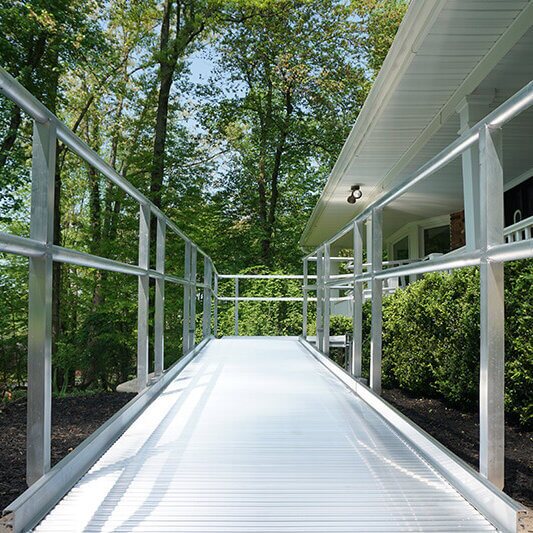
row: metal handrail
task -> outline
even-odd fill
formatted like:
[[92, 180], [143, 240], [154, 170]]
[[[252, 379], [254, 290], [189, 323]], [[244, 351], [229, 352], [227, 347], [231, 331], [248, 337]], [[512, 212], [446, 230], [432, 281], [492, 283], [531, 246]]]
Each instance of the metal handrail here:
[[[156, 379], [160, 378], [164, 370], [164, 282], [182, 284], [184, 290], [183, 351], [185, 356], [195, 348], [195, 322], [197, 290], [203, 289], [204, 318], [202, 328], [202, 339], [211, 335], [211, 315], [213, 310], [213, 333], [217, 334], [218, 293], [218, 272], [211, 258], [151, 201], [105, 161], [8, 73], [0, 67], [0, 91], [33, 119], [31, 219], [29, 238], [0, 232], [0, 251], [28, 257], [30, 265], [28, 330], [28, 401], [27, 480], [30, 485], [38, 480], [50, 469], [51, 369], [52, 263], [59, 262], [137, 276], [139, 281], [138, 298], [137, 351], [137, 384], [140, 391], [148, 385], [149, 349], [149, 279], [155, 279], [154, 366]], [[55, 173], [56, 139], [136, 201], [139, 206], [139, 264], [131, 264], [53, 244], [53, 204]], [[165, 244], [167, 228], [185, 242], [185, 277], [172, 276], [165, 272]], [[156, 269], [150, 268], [150, 216], [155, 216], [157, 226]], [[197, 253], [204, 257], [204, 274], [202, 281], [197, 281], [196, 264]]]
[[[395, 278], [478, 265], [480, 269], [480, 394], [480, 473], [501, 489], [504, 477], [503, 437], [504, 433], [504, 309], [503, 262], [513, 260], [533, 257], [533, 217], [504, 229], [503, 178], [503, 158], [501, 152], [501, 127], [533, 105], [533, 80], [458, 138], [400, 184], [384, 194], [368, 206], [339, 231], [303, 258], [304, 276], [310, 261], [317, 261], [317, 333], [319, 337], [318, 348], [327, 355], [329, 350], [329, 285], [341, 283], [345, 289], [352, 289], [353, 304], [352, 309], [353, 343], [351, 368], [355, 377], [361, 377], [362, 359], [362, 303], [365, 296], [370, 295], [372, 302], [371, 325], [370, 384], [375, 393], [381, 393], [382, 354], [383, 292], [383, 282]], [[386, 265], [383, 259], [383, 209], [418, 183], [425, 179], [468, 150], [479, 149], [480, 168], [479, 178], [479, 206], [475, 199], [465, 195], [464, 208], [468, 216], [466, 225], [467, 245], [461, 249], [439, 256], [413, 260], [398, 266]], [[329, 276], [329, 251], [332, 243], [353, 231], [354, 274]], [[368, 271], [364, 273], [363, 256], [363, 224], [370, 223], [366, 246], [370, 262]], [[303, 337], [307, 330], [307, 316], [303, 315]], [[307, 284], [304, 282], [304, 311], [306, 310]], [[363, 283], [368, 283], [371, 288], [363, 290]]]

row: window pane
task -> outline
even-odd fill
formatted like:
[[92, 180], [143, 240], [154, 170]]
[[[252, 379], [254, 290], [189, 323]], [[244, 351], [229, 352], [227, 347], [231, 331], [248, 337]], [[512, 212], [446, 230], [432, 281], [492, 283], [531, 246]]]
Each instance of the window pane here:
[[450, 251], [450, 229], [449, 225], [439, 227], [424, 229], [424, 252], [426, 256], [433, 253], [446, 253]]
[[408, 238], [407, 236], [402, 239], [393, 245], [393, 260], [405, 260], [409, 258], [408, 242]]

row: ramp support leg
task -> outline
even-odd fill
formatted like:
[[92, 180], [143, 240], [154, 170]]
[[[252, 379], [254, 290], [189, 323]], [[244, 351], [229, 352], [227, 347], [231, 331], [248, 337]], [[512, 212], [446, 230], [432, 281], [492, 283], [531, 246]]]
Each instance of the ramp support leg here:
[[323, 292], [323, 251], [321, 247], [317, 252], [316, 259], [316, 271], [317, 271], [316, 288], [316, 346], [319, 351], [323, 351], [323, 334], [324, 330], [323, 321], [323, 300], [322, 296]]
[[239, 278], [235, 276], [234, 283], [235, 290], [234, 313], [234, 335], [237, 336], [239, 335]]
[[157, 378], [163, 373], [164, 367], [164, 328], [165, 284], [165, 251], [166, 223], [162, 218], [157, 218], [157, 225], [156, 256], [156, 269], [161, 276], [155, 279], [155, 304], [154, 327], [154, 373]]
[[187, 354], [190, 348], [189, 345], [189, 326], [190, 304], [190, 298], [191, 292], [190, 288], [191, 278], [191, 243], [188, 241], [185, 242], [184, 269], [184, 276], [185, 282], [183, 292], [184, 290], [183, 313], [183, 331], [182, 335], [183, 355]]
[[487, 257], [489, 247], [504, 243], [503, 176], [502, 141], [500, 129], [486, 126], [480, 133], [480, 159], [481, 219], [480, 223], [481, 251], [480, 276], [480, 399], [479, 403], [480, 417], [480, 473], [500, 489], [504, 487], [504, 300], [504, 265], [500, 262], [491, 262]]
[[304, 257], [303, 264], [303, 283], [302, 290], [303, 294], [302, 309], [302, 337], [307, 340], [307, 335], [308, 305], [308, 259]]
[[[51, 250], [50, 249], [42, 256], [30, 257], [29, 263], [28, 369], [27, 428], [27, 448], [26, 477], [28, 485], [32, 485], [50, 469], [51, 423], [51, 369], [52, 347], [52, 270], [53, 264]], [[54, 190], [56, 147], [56, 133], [55, 126], [49, 122], [41, 123], [35, 121], [33, 128], [31, 211], [30, 237], [48, 245], [53, 245], [54, 209]]]
[[353, 297], [352, 322], [352, 343], [351, 354], [352, 360], [350, 364], [351, 371], [355, 377], [359, 378], [362, 374], [362, 312], [363, 296], [362, 291], [363, 286], [361, 282], [356, 282], [355, 278], [362, 274], [363, 256], [362, 250], [363, 242], [363, 226], [362, 222], [354, 222], [353, 233], [353, 256], [354, 274]]
[[149, 204], [141, 204], [139, 211], [139, 245], [138, 266], [146, 270], [146, 274], [138, 276], [138, 320], [137, 343], [137, 385], [139, 391], [146, 387], [148, 380], [149, 340], [149, 276], [148, 271], [149, 267], [150, 221], [151, 212]]
[[211, 328], [211, 304], [212, 282], [212, 265], [210, 259], [204, 256], [204, 276], [203, 283], [204, 281], [203, 304], [203, 314], [202, 330], [203, 339], [210, 335]]
[[382, 287], [383, 283], [380, 279], [376, 279], [375, 274], [382, 270], [382, 209], [372, 209], [371, 244], [371, 267], [372, 271], [371, 292], [372, 303], [371, 326], [371, 350], [370, 373], [370, 386], [376, 394], [381, 394], [382, 341]]
[[326, 243], [324, 246], [323, 261], [323, 335], [323, 353], [329, 356], [330, 352], [330, 325], [331, 303], [330, 299], [331, 293], [330, 285], [329, 285], [331, 265], [330, 258], [331, 255], [330, 250], [330, 244]]

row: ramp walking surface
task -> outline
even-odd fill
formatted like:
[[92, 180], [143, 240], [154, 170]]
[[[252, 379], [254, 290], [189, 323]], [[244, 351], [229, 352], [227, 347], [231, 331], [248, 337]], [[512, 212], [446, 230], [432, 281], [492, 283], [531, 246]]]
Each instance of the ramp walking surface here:
[[381, 416], [350, 391], [294, 339], [242, 337], [213, 340], [156, 399], [35, 529], [40, 532], [113, 531], [178, 532], [269, 532], [392, 532], [415, 531], [442, 532], [495, 530], [448, 482], [410, 448]]

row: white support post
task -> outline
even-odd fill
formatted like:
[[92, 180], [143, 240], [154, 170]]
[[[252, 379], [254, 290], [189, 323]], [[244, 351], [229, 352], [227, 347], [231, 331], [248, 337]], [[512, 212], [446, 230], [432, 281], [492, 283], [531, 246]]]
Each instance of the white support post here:
[[190, 349], [189, 342], [189, 328], [190, 306], [190, 300], [191, 292], [190, 288], [191, 278], [191, 243], [188, 241], [185, 242], [184, 269], [184, 278], [186, 282], [184, 286], [183, 318], [183, 333], [182, 337], [183, 351], [184, 355], [188, 353]]
[[[26, 463], [26, 478], [28, 485], [32, 485], [50, 469], [51, 431], [51, 370], [52, 348], [52, 256], [50, 248], [43, 256], [29, 258], [29, 306], [28, 329], [28, 357]], [[56, 151], [56, 133], [55, 126], [49, 122], [42, 124], [34, 121], [33, 131], [31, 214], [30, 237], [48, 245], [53, 245], [54, 195], [54, 186]]]
[[322, 297], [323, 277], [323, 263], [322, 259], [323, 253], [322, 248], [317, 251], [316, 260], [316, 270], [317, 274], [316, 281], [316, 346], [319, 351], [323, 351], [323, 334], [324, 330], [323, 319], [323, 301]]
[[239, 279], [237, 276], [234, 280], [235, 286], [235, 290], [234, 313], [234, 335], [237, 336], [239, 335]]
[[324, 266], [323, 269], [323, 322], [324, 326], [323, 337], [323, 353], [329, 356], [330, 352], [330, 326], [331, 304], [330, 298], [331, 290], [328, 284], [330, 277], [331, 264], [330, 257], [331, 255], [330, 250], [330, 246], [327, 242], [324, 246], [323, 261]]
[[216, 338], [218, 334], [218, 276], [215, 271], [214, 281], [213, 302], [214, 309], [213, 314], [213, 334]]
[[480, 133], [480, 165], [481, 218], [480, 231], [481, 244], [480, 283], [480, 398], [479, 402], [480, 428], [480, 473], [500, 489], [504, 487], [504, 364], [505, 360], [504, 345], [504, 266], [502, 262], [492, 262], [486, 258], [490, 247], [504, 243], [503, 172], [501, 129], [486, 126]]
[[371, 291], [372, 305], [371, 328], [371, 349], [370, 372], [370, 386], [376, 394], [381, 394], [382, 339], [382, 305], [383, 285], [382, 280], [376, 278], [375, 274], [382, 269], [382, 209], [373, 209], [372, 214], [371, 250], [372, 250], [371, 266], [372, 272]]
[[204, 257], [204, 275], [203, 310], [202, 335], [204, 339], [209, 336], [211, 329], [211, 299], [212, 277], [212, 273], [210, 260], [206, 257]]
[[306, 257], [303, 261], [303, 288], [302, 317], [302, 336], [304, 340], [307, 339], [307, 334], [308, 326], [307, 328], [308, 314], [308, 288], [307, 290], [308, 282], [308, 260]]
[[150, 217], [151, 213], [149, 204], [141, 204], [139, 208], [139, 242], [138, 263], [139, 267], [146, 270], [146, 274], [138, 276], [138, 317], [137, 340], [137, 385], [139, 392], [147, 386], [148, 382], [149, 342], [149, 276], [148, 272], [150, 259], [149, 255], [150, 235]]
[[191, 247], [191, 276], [190, 295], [189, 302], [190, 306], [189, 317], [189, 347], [192, 351], [196, 344], [195, 336], [196, 324], [196, 301], [197, 279], [197, 247], [193, 244]]
[[164, 325], [165, 303], [165, 282], [164, 278], [165, 272], [165, 251], [166, 229], [166, 222], [162, 219], [158, 217], [157, 222], [156, 257], [156, 269], [161, 276], [155, 279], [155, 302], [154, 325], [154, 372], [156, 377], [162, 376], [164, 368]]
[[[463, 193], [464, 199], [465, 237], [467, 251], [472, 251], [481, 248], [480, 205], [480, 163], [478, 147], [474, 145], [463, 152], [461, 156], [462, 160]], [[489, 104], [494, 100], [495, 90], [484, 94], [473, 94], [465, 97], [457, 108], [460, 121], [459, 135], [473, 126], [490, 112]]]
[[354, 222], [353, 233], [353, 253], [354, 275], [352, 322], [353, 329], [352, 334], [352, 344], [351, 355], [352, 359], [350, 368], [354, 376], [358, 378], [362, 377], [362, 318], [363, 292], [363, 284], [355, 282], [355, 277], [362, 274], [363, 255], [362, 251], [363, 243], [363, 223]]

